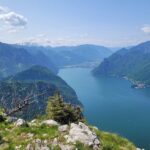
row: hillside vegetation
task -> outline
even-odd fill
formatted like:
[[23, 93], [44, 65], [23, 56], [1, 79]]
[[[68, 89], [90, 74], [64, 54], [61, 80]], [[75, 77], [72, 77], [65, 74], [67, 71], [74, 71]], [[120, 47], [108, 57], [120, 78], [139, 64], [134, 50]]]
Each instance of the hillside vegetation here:
[[[47, 112], [45, 115], [35, 119], [30, 122], [27, 122], [21, 119], [14, 122], [9, 122], [10, 118], [8, 118], [4, 121], [0, 121], [0, 150], [31, 150], [36, 149], [43, 150], [41, 149], [52, 150], [136, 150], [135, 146], [130, 142], [126, 139], [114, 134], [109, 133], [98, 130], [96, 127], [90, 126], [81, 118], [76, 116], [80, 116], [80, 111], [75, 113], [75, 108], [63, 102], [63, 100], [59, 95], [55, 95], [49, 98], [48, 104], [46, 110], [47, 108]], [[55, 109], [51, 109], [50, 103], [54, 103], [51, 101], [58, 101], [59, 105], [55, 105]], [[61, 113], [58, 112], [61, 104], [67, 109], [61, 109]], [[60, 118], [64, 118], [69, 123], [64, 124]], [[68, 119], [70, 114], [73, 120]], [[52, 119], [57, 118], [58, 122]], [[57, 114], [56, 112], [57, 109]]]
[[[10, 107], [15, 107], [15, 105], [24, 101], [25, 99], [30, 98], [30, 101], [34, 101], [33, 104], [26, 109], [22, 110], [18, 115], [21, 116], [26, 119], [31, 119], [38, 115], [43, 114], [46, 106], [46, 102], [47, 102], [49, 96], [52, 96], [55, 92], [59, 91], [66, 102], [70, 103], [73, 105], [81, 105], [81, 104], [78, 100], [77, 96], [74, 90], [63, 80], [48, 69], [45, 67], [38, 66], [34, 66], [29, 69], [19, 73], [13, 76], [11, 76], [0, 82], [0, 104], [1, 106], [5, 105], [4, 106], [9, 109], [13, 109]], [[37, 98], [35, 95], [39, 95]], [[41, 95], [38, 94], [43, 94]]]

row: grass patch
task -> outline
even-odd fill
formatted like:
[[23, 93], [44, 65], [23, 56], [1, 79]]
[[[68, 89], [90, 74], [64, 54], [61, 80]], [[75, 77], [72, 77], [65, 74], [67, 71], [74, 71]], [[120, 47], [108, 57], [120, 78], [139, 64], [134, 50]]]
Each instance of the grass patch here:
[[[0, 126], [0, 134], [2, 138], [1, 137], [0, 141], [3, 141], [5, 147], [2, 148], [4, 150], [14, 150], [16, 146], [22, 145], [21, 146], [20, 150], [24, 150], [26, 145], [32, 141], [36, 139], [46, 140], [50, 140], [58, 136], [58, 127], [54, 126], [50, 127], [45, 125], [34, 126], [28, 127], [29, 126], [15, 127], [11, 126], [5, 123], [1, 123]], [[34, 136], [30, 137], [28, 135], [29, 133], [33, 135]], [[1, 148], [4, 145], [0, 145], [0, 149], [1, 150]], [[7, 148], [6, 146], [7, 143]]]
[[[54, 138], [57, 138], [60, 143], [65, 144], [66, 144], [66, 139], [64, 138], [64, 134], [60, 134], [60, 133], [57, 126], [52, 126], [50, 127], [46, 125], [40, 125], [38, 121], [36, 126], [27, 126], [15, 127], [13, 126], [15, 125], [6, 123], [7, 122], [0, 123], [0, 150], [15, 150], [16, 148], [16, 146], [20, 146], [21, 144], [20, 150], [24, 150], [28, 143], [32, 143], [35, 139], [47, 140], [48, 141], [53, 141]], [[100, 143], [101, 150], [136, 150], [135, 146], [129, 141], [126, 139], [121, 137], [116, 134], [109, 133], [98, 130], [90, 126], [89, 128], [94, 131], [97, 135], [99, 139], [101, 144]], [[86, 146], [79, 141], [75, 144], [75, 147], [79, 150], [92, 150], [92, 148]], [[60, 150], [59, 146], [55, 146], [57, 147], [53, 147], [53, 150]]]
[[97, 130], [94, 129], [98, 137], [101, 142], [102, 150], [136, 150], [136, 148], [133, 143], [129, 142], [126, 138], [123, 138], [116, 134], [105, 132], [104, 132]]

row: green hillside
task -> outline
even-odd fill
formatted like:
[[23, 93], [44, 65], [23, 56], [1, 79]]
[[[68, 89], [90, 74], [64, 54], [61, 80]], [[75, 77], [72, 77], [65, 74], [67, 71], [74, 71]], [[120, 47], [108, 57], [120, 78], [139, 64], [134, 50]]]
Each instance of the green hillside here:
[[144, 43], [143, 43], [131, 48], [132, 49], [122, 49], [113, 54], [109, 57], [104, 60], [98, 67], [93, 70], [93, 73], [98, 76], [101, 75], [121, 76], [120, 77], [126, 76], [130, 79], [132, 79], [139, 82], [144, 83], [149, 86], [150, 82], [150, 42], [146, 42]]
[[57, 76], [48, 69], [45, 67], [38, 66], [34, 66], [29, 69], [19, 73], [4, 80], [0, 82], [0, 96], [1, 102], [0, 100], [1, 105], [4, 104], [7, 108], [11, 109], [11, 107], [13, 104], [14, 99], [16, 98], [18, 103], [26, 98], [26, 96], [33, 97], [39, 94], [44, 93], [44, 94], [38, 97], [31, 99], [36, 101], [30, 106], [18, 115], [25, 117], [24, 118], [30, 119], [40, 114], [44, 113], [45, 108], [47, 100], [48, 97], [53, 95], [55, 92], [59, 91], [63, 97], [66, 102], [76, 105], [81, 105], [81, 103], [79, 102], [75, 92], [66, 82], [59, 77]]
[[34, 120], [28, 122], [22, 119], [18, 119], [13, 122], [9, 122], [9, 117], [4, 117], [2, 111], [0, 111], [0, 115], [2, 119], [0, 121], [0, 150], [26, 150], [30, 149], [47, 150], [101, 150], [137, 150], [133, 143], [122, 137], [116, 134], [101, 131], [97, 128], [89, 125], [88, 124], [81, 115], [81, 111], [77, 108], [63, 102], [63, 101], [59, 95], [55, 95], [50, 97], [46, 108], [46, 112], [44, 115], [34, 119]]

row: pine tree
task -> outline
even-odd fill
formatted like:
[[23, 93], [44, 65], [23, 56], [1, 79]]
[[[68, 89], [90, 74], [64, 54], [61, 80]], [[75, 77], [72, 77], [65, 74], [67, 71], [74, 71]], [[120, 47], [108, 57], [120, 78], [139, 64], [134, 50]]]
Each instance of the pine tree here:
[[72, 104], [68, 104], [63, 101], [63, 99], [59, 93], [56, 93], [54, 96], [50, 97], [47, 105], [46, 112], [46, 117], [49, 118], [50, 118], [62, 124], [67, 124], [73, 122], [77, 122], [83, 119], [83, 117], [81, 109], [79, 106], [75, 106], [77, 107], [70, 105]]

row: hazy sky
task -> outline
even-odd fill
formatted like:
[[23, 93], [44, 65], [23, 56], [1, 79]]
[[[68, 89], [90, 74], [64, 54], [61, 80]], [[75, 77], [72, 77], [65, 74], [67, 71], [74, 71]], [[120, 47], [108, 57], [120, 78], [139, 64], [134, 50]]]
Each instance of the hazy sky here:
[[0, 41], [5, 42], [13, 43], [24, 42], [31, 42], [43, 44], [56, 45], [72, 45], [88, 43], [109, 46], [125, 46], [135, 44], [143, 41], [150, 40], [150, 0], [0, 0]]

